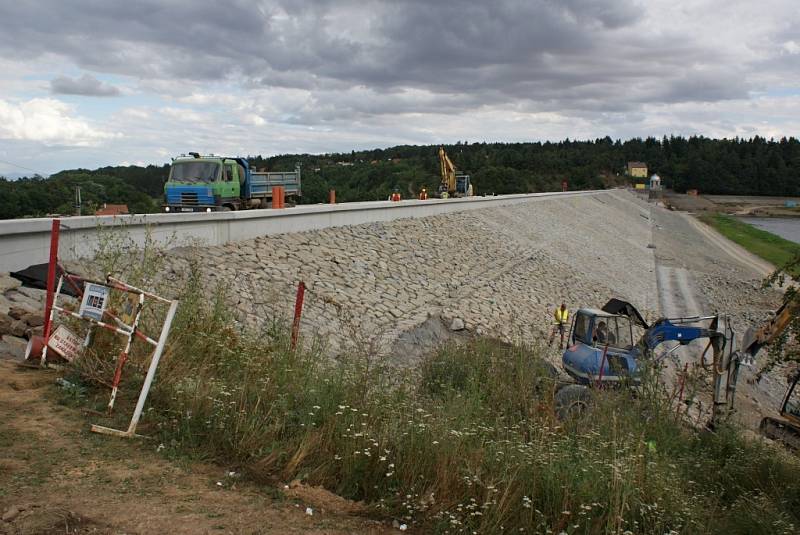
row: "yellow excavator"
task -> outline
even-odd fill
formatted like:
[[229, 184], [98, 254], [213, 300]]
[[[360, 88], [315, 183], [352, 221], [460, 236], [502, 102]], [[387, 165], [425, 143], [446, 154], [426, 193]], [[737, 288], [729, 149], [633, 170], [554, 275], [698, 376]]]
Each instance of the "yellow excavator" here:
[[445, 152], [444, 147], [439, 147], [439, 155], [441, 179], [441, 183], [439, 187], [438, 193], [441, 198], [456, 197], [469, 197], [473, 196], [473, 189], [469, 174], [459, 173], [453, 163]]
[[[788, 387], [779, 410], [780, 418], [764, 417], [760, 424], [760, 432], [767, 437], [780, 442], [793, 449], [800, 450], [800, 391], [797, 387], [800, 380], [800, 368], [790, 378]], [[789, 325], [800, 308], [800, 297], [796, 294], [790, 297], [776, 312], [774, 316], [757, 329], [751, 330], [745, 333], [743, 344], [745, 354], [753, 358], [762, 347], [771, 343], [782, 334]]]

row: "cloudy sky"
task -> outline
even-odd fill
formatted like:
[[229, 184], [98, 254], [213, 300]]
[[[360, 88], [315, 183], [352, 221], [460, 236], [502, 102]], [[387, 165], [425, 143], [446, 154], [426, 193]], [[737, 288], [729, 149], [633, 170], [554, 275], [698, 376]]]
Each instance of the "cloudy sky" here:
[[230, 154], [322, 153], [407, 144], [451, 142], [553, 140], [697, 133], [715, 137], [800, 135], [800, 0], [479, 0], [0, 0], [0, 175], [51, 173], [64, 168], [168, 162], [170, 156], [191, 150]]

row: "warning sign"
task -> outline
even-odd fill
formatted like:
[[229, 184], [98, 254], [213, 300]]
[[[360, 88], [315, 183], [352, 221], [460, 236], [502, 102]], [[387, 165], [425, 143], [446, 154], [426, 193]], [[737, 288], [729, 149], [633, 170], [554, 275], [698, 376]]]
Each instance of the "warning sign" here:
[[81, 316], [99, 321], [102, 320], [103, 313], [107, 305], [109, 294], [109, 288], [100, 284], [86, 283], [85, 291], [79, 312]]
[[48, 342], [48, 347], [69, 361], [79, 356], [83, 345], [83, 341], [63, 325], [60, 325], [51, 335]]
[[123, 299], [120, 309], [119, 317], [120, 321], [128, 326], [132, 326], [138, 308], [139, 300], [138, 294], [127, 294]]

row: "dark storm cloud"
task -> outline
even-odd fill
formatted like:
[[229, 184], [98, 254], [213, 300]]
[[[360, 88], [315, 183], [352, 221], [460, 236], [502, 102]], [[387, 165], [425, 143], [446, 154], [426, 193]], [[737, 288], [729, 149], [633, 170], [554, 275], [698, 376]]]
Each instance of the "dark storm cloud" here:
[[120, 92], [118, 88], [102, 82], [96, 78], [87, 74], [77, 78], [72, 78], [64, 76], [60, 76], [50, 81], [50, 89], [52, 93], [57, 94], [75, 95], [105, 97], [119, 96]]
[[[145, 80], [187, 80], [203, 83], [220, 79], [233, 80], [245, 88], [258, 86], [307, 89], [326, 100], [316, 99], [325, 116], [354, 112], [387, 113], [408, 107], [404, 101], [392, 102], [401, 88], [413, 89], [439, 95], [428, 102], [429, 109], [467, 110], [482, 105], [518, 103], [533, 110], [561, 109], [622, 111], [644, 103], [721, 100], [746, 96], [749, 86], [735, 69], [726, 73], [722, 53], [695, 44], [691, 35], [672, 34], [650, 37], [640, 24], [644, 5], [628, 0], [409, 0], [319, 1], [299, 0], [204, 2], [188, 0], [150, 0], [138, 2], [43, 0], [5, 3], [0, 13], [0, 21], [0, 53], [28, 59], [54, 53], [90, 70], [133, 76]], [[375, 97], [356, 102], [346, 93], [362, 86]], [[54, 80], [52, 89], [82, 85], [80, 80]], [[313, 118], [313, 109], [295, 116]], [[710, 67], [721, 76], [708, 75]]]

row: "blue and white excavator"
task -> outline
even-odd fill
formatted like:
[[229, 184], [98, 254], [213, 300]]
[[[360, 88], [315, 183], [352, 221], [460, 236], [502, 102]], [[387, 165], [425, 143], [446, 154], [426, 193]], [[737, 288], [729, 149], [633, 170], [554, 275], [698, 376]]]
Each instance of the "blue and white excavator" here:
[[[800, 303], [791, 297], [775, 314], [771, 319], [756, 329], [750, 328], [745, 334], [741, 349], [736, 347], [735, 334], [726, 316], [720, 315], [676, 318], [662, 318], [649, 325], [634, 306], [622, 300], [612, 299], [600, 309], [581, 308], [574, 316], [568, 338], [568, 346], [562, 357], [563, 368], [577, 383], [561, 388], [556, 395], [556, 404], [560, 416], [564, 417], [576, 410], [581, 410], [586, 403], [588, 386], [607, 384], [637, 386], [641, 379], [641, 366], [662, 359], [675, 350], [696, 340], [707, 339], [707, 344], [700, 358], [702, 363], [713, 367], [713, 410], [710, 425], [715, 426], [732, 412], [739, 370], [742, 364], [751, 364], [761, 347], [770, 343], [785, 330]], [[678, 343], [662, 355], [655, 357], [655, 349], [668, 340]], [[786, 415], [789, 402], [785, 400], [780, 414], [790, 420]], [[768, 434], [762, 421], [762, 433]], [[794, 389], [792, 384], [787, 399]], [[711, 357], [707, 360], [710, 349]]]

